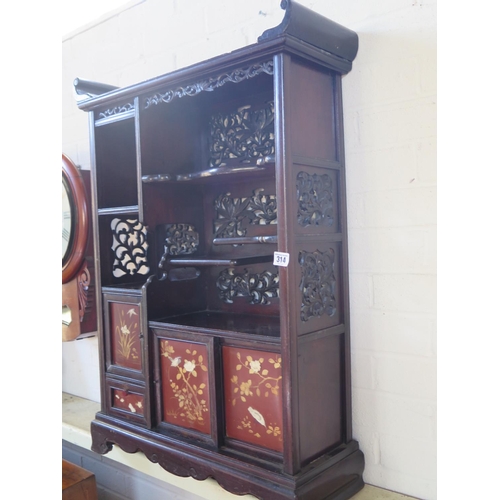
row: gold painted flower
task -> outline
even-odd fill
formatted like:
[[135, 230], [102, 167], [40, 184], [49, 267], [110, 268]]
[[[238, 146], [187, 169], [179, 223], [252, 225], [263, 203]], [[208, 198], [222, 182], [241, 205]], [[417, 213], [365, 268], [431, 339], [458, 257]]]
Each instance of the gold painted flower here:
[[162, 355], [166, 357], [169, 357], [169, 355], [174, 354], [174, 349], [170, 344], [169, 346], [168, 341], [164, 341], [163, 343], [162, 341]]
[[269, 425], [267, 430], [266, 433], [269, 434], [274, 434], [272, 435], [276, 437], [279, 436], [281, 433], [280, 428], [277, 426], [275, 426]]
[[251, 380], [248, 380], [248, 382], [242, 382], [240, 385], [240, 393], [245, 396], [253, 395], [252, 391], [250, 391], [251, 385]]

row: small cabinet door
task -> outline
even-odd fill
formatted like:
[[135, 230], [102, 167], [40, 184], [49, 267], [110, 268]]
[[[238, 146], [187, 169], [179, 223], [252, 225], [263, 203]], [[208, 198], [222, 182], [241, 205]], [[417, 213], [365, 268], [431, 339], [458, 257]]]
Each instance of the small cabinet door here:
[[144, 311], [141, 304], [142, 298], [141, 290], [125, 291], [114, 290], [112, 293], [107, 291], [103, 292], [104, 320], [104, 326], [106, 349], [106, 370], [107, 374], [124, 376], [141, 381], [145, 380], [144, 368], [146, 364], [145, 359], [144, 338], [145, 324]]
[[281, 355], [279, 353], [233, 346], [223, 346], [222, 351], [224, 382], [225, 422], [226, 440], [235, 440], [278, 452], [283, 452], [282, 381]]

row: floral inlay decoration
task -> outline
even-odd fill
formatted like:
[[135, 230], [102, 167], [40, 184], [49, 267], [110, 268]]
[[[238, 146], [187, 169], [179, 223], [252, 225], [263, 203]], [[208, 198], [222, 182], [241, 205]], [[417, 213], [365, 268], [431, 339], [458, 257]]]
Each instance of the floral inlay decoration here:
[[234, 348], [225, 346], [223, 350], [226, 427], [227, 436], [277, 451], [283, 451], [282, 420], [282, 394], [280, 382], [282, 378], [281, 366], [282, 360], [278, 354], [254, 350]]
[[131, 304], [127, 304], [112, 302], [110, 305], [110, 313], [112, 336], [112, 350], [113, 364], [136, 370], [141, 370], [142, 364], [140, 352], [139, 306]]
[[143, 415], [144, 413], [144, 405], [143, 396], [139, 394], [132, 393], [122, 390], [114, 389], [112, 392], [112, 407], [122, 409], [134, 414]]
[[206, 345], [172, 340], [160, 340], [163, 408], [163, 418], [165, 422], [196, 430], [208, 434], [210, 433], [210, 407], [208, 390], [209, 386], [207, 362], [207, 350]]

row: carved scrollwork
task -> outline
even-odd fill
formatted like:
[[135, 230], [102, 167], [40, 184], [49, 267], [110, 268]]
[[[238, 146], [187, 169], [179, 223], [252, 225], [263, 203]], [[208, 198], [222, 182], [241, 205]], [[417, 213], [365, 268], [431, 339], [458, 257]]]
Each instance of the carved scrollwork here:
[[270, 101], [262, 108], [253, 109], [251, 105], [243, 106], [231, 114], [215, 114], [210, 121], [210, 141], [209, 145], [210, 157], [210, 167], [214, 168], [226, 165], [226, 160], [237, 159], [242, 163], [256, 162], [260, 158], [274, 155], [275, 151], [274, 128], [274, 102]]
[[111, 228], [113, 236], [112, 248], [115, 258], [112, 271], [114, 277], [133, 276], [137, 274], [145, 275], [150, 271], [147, 261], [147, 252], [148, 244], [146, 239], [147, 233], [146, 228], [139, 220], [124, 220], [116, 218], [111, 221]]
[[109, 109], [99, 113], [98, 119], [108, 118], [108, 117], [135, 110], [134, 109], [134, 104], [132, 103], [127, 103], [127, 104]]
[[277, 224], [277, 204], [276, 195], [268, 195], [264, 193], [264, 189], [261, 188], [254, 190], [253, 195], [249, 200], [247, 211], [247, 215], [249, 218], [251, 223], [255, 225], [262, 225]]
[[249, 203], [246, 198], [234, 198], [229, 195], [232, 193], [228, 193], [219, 196], [215, 201], [215, 207], [217, 215], [214, 225], [215, 236], [221, 238], [245, 236], [246, 230], [242, 229], [242, 222], [245, 216], [245, 212]]
[[272, 75], [274, 71], [273, 60], [252, 64], [251, 66], [236, 69], [230, 72], [224, 73], [218, 76], [209, 78], [205, 80], [171, 90], [164, 93], [158, 93], [146, 99], [144, 106], [146, 109], [152, 105], [156, 105], [162, 102], [167, 103], [171, 102], [174, 98], [181, 98], [187, 96], [194, 96], [204, 91], [212, 91], [228, 83], [238, 83], [247, 79], [257, 76], [262, 73]]
[[[199, 242], [199, 234], [193, 225], [181, 223], [175, 224], [168, 224], [161, 226], [157, 226], [157, 239], [162, 242], [163, 248], [163, 252], [158, 265], [159, 270], [163, 270], [168, 256], [176, 256], [193, 254], [198, 250]], [[182, 271], [178, 270], [171, 274], [171, 279], [175, 279], [175, 274], [178, 277], [182, 275]], [[193, 278], [198, 276], [199, 272], [193, 276], [193, 268], [186, 274]], [[166, 271], [159, 278], [161, 281], [167, 277]]]
[[239, 198], [231, 197], [231, 193], [222, 194], [215, 200], [216, 218], [214, 222], [214, 230], [216, 238], [228, 238], [241, 237], [246, 235], [246, 230], [242, 226], [244, 219], [248, 218], [250, 223], [256, 225], [262, 225], [277, 224], [277, 204], [276, 195], [269, 195], [264, 193], [264, 189], [260, 188], [253, 191], [253, 196], [246, 198]]
[[333, 182], [331, 177], [327, 174], [320, 175], [316, 174], [311, 174], [301, 171], [297, 176], [296, 184], [297, 188], [298, 212], [298, 222], [301, 226], [316, 225], [323, 225], [332, 226], [334, 221]]
[[199, 244], [199, 234], [195, 231], [195, 227], [193, 225], [185, 224], [168, 224], [166, 227], [166, 233], [164, 249], [170, 255], [184, 255], [191, 254], [197, 251]]
[[78, 302], [79, 304], [79, 318], [80, 322], [83, 320], [84, 316], [87, 311], [88, 298], [89, 294], [89, 290], [91, 283], [91, 275], [85, 260], [82, 268], [77, 277]]
[[302, 300], [300, 317], [303, 322], [308, 321], [310, 318], [319, 317], [326, 313], [329, 316], [334, 316], [336, 312], [335, 288], [336, 282], [334, 274], [334, 249], [329, 249], [325, 252], [321, 252], [317, 250], [313, 252], [301, 251], [299, 254], [299, 262], [302, 272], [302, 278], [299, 286], [302, 293]]
[[265, 271], [261, 273], [250, 273], [245, 268], [242, 274], [235, 273], [233, 269], [224, 269], [219, 275], [216, 284], [219, 291], [219, 296], [225, 303], [233, 303], [233, 299], [237, 297], [249, 297], [252, 304], [270, 305], [269, 299], [279, 297], [279, 277], [278, 273], [274, 274], [269, 271]]

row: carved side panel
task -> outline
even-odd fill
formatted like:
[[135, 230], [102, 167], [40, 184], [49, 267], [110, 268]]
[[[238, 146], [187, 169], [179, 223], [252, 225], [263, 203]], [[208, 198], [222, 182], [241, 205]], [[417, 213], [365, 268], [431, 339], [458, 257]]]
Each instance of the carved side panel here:
[[209, 435], [211, 431], [210, 420], [210, 404], [208, 366], [208, 353], [205, 345], [168, 339], [170, 340], [160, 340], [161, 374], [163, 421], [186, 428], [193, 429]]
[[210, 128], [209, 148], [210, 158], [209, 164], [211, 168], [225, 166], [228, 160], [237, 160], [241, 163], [255, 163], [258, 158], [274, 155], [275, 151], [274, 126], [274, 101], [269, 101], [264, 107], [254, 108], [250, 105], [243, 106], [231, 113], [227, 114], [218, 113], [212, 117], [209, 124]]
[[282, 421], [282, 384], [281, 357], [275, 353], [224, 346], [223, 351], [226, 436], [276, 451], [283, 452]]
[[335, 315], [337, 306], [335, 295], [335, 290], [336, 280], [334, 274], [334, 250], [330, 248], [325, 253], [318, 250], [313, 252], [301, 251], [299, 254], [299, 261], [302, 275], [300, 283], [300, 287], [302, 298], [300, 317], [303, 322], [325, 315], [333, 317]]
[[242, 273], [236, 273], [234, 269], [229, 268], [223, 270], [219, 275], [216, 284], [220, 299], [227, 303], [233, 303], [234, 299], [238, 297], [248, 297], [251, 304], [270, 305], [270, 299], [279, 297], [279, 274], [266, 271], [259, 273], [251, 273], [245, 268]]
[[130, 219], [124, 220], [116, 218], [111, 221], [111, 227], [113, 238], [112, 249], [114, 253], [113, 272], [113, 277], [120, 278], [126, 276], [134, 276], [137, 274], [147, 275], [150, 269], [147, 260], [147, 252], [148, 244], [146, 239], [147, 233], [146, 228], [140, 221]]
[[329, 174], [317, 175], [302, 171], [298, 173], [296, 181], [297, 191], [298, 213], [298, 224], [304, 227], [311, 225], [316, 226], [332, 226], [334, 223], [334, 203], [333, 180]]

